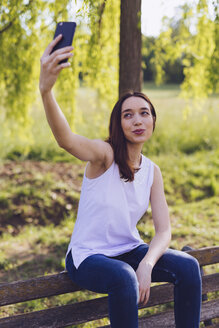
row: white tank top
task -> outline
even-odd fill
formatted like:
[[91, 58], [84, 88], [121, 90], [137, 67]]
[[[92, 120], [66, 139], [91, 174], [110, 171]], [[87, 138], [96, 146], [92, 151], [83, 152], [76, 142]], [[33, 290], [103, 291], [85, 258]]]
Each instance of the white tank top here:
[[76, 221], [67, 253], [71, 250], [74, 264], [77, 269], [84, 259], [93, 254], [103, 254], [107, 256], [116, 256], [129, 251], [145, 242], [140, 237], [136, 224], [147, 210], [149, 203], [151, 187], [153, 182], [154, 165], [152, 161], [142, 155], [142, 159], [140, 169], [135, 175], [134, 181], [130, 182], [125, 182], [120, 176], [118, 165], [114, 162], [102, 175], [93, 179], [86, 178], [86, 169], [85, 169]]

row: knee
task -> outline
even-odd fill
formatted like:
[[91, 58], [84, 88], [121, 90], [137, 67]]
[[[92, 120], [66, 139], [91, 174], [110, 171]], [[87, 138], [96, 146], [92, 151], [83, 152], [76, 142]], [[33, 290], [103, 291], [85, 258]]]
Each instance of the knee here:
[[193, 257], [188, 254], [186, 254], [186, 256], [181, 263], [182, 273], [181, 277], [186, 284], [193, 287], [200, 287], [201, 283], [201, 275], [199, 263], [196, 258]]
[[114, 276], [113, 279], [113, 283], [111, 287], [111, 290], [119, 289], [121, 292], [126, 293], [126, 292], [131, 293], [138, 294], [138, 289], [139, 287], [137, 277], [135, 272], [132, 267], [131, 267], [128, 265], [124, 265], [121, 270], [116, 271]]

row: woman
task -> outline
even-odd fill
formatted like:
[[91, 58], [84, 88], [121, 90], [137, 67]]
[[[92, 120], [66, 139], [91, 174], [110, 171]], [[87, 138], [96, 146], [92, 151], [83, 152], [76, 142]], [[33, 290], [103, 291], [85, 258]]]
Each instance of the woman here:
[[[60, 71], [70, 66], [69, 63], [58, 64], [61, 60], [72, 57], [72, 47], [67, 47], [56, 51], [50, 54], [52, 49], [61, 38], [61, 34], [49, 44], [41, 59], [40, 89], [45, 110], [50, 127], [59, 145], [74, 156], [87, 163], [84, 176], [76, 223], [68, 249], [66, 259], [66, 267], [71, 279], [82, 287], [100, 293], [107, 293], [109, 301], [109, 311], [111, 327], [116, 328], [138, 328], [138, 303], [146, 304], [149, 298], [151, 281], [156, 282], [170, 282], [174, 284], [174, 307], [176, 328], [199, 328], [201, 292], [201, 280], [198, 262], [191, 256], [183, 252], [167, 249], [171, 239], [171, 230], [168, 209], [164, 193], [162, 176], [159, 167], [150, 160], [141, 154], [143, 145], [151, 136], [155, 127], [156, 115], [153, 105], [145, 95], [141, 93], [129, 92], [119, 99], [112, 112], [110, 122], [110, 134], [107, 141], [93, 140], [72, 133], [68, 124], [51, 91]], [[142, 240], [136, 228], [137, 223], [147, 209], [149, 201], [151, 202], [152, 216], [155, 229], [155, 235], [149, 245]]]

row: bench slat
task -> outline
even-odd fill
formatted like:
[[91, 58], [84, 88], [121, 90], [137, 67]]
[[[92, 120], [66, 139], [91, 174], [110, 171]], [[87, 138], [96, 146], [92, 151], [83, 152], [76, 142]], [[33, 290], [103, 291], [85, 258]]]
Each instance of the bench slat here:
[[[139, 328], [165, 328], [163, 327], [173, 328], [175, 327], [174, 320], [174, 312], [172, 311], [168, 311], [168, 312], [155, 315], [139, 319]], [[214, 300], [206, 302], [202, 304], [201, 319], [200, 321], [204, 321], [210, 319], [217, 318], [219, 315], [219, 299], [215, 300]]]
[[0, 284], [0, 306], [18, 303], [20, 302], [42, 298], [52, 296], [78, 291], [82, 289], [71, 281], [66, 271], [58, 274], [39, 277], [23, 281], [11, 282], [13, 283]]
[[199, 262], [199, 265], [202, 266], [219, 263], [219, 246], [215, 246], [213, 247], [209, 247], [201, 248], [196, 250], [188, 251], [186, 252], [188, 253], [195, 257]]
[[[175, 328], [174, 314], [173, 310], [168, 310], [168, 311], [153, 315], [139, 318], [139, 328]], [[217, 318], [219, 315], [219, 300], [214, 300], [212, 301], [206, 302], [202, 304], [201, 321], [204, 321], [210, 319]], [[100, 327], [98, 328], [111, 328], [109, 327], [111, 326], [108, 325]], [[214, 327], [213, 325], [212, 328]]]
[[56, 307], [45, 310], [38, 311], [6, 318], [0, 319], [0, 328], [15, 328], [19, 327], [26, 328], [35, 328], [42, 327], [40, 328], [57, 327], [64, 327], [69, 325], [83, 323], [89, 321], [95, 320], [107, 316], [108, 312], [107, 305], [107, 297], [103, 297], [89, 301], [86, 301], [74, 304]]
[[[21, 328], [50, 327], [62, 327], [74, 324], [78, 324], [102, 318], [108, 316], [108, 308], [107, 297], [102, 297], [96, 299], [68, 305], [48, 309], [20, 315], [0, 319], [0, 327], [4, 328], [23, 327]], [[173, 286], [170, 284], [165, 284], [163, 285], [155, 286], [151, 288], [151, 293], [149, 303], [144, 307], [149, 307], [165, 303], [173, 300]], [[219, 289], [219, 274], [214, 274], [203, 277], [203, 293], [215, 291]]]
[[[13, 304], [20, 302], [42, 298], [57, 295], [63, 294], [80, 290], [82, 289], [71, 281], [66, 272], [63, 272], [58, 274], [39, 277], [31, 279], [24, 281], [20, 281], [9, 283], [0, 284], [0, 306], [6, 305]], [[214, 247], [208, 247], [198, 250], [188, 251], [188, 253], [197, 258], [201, 266], [218, 263], [219, 261], [219, 246]]]

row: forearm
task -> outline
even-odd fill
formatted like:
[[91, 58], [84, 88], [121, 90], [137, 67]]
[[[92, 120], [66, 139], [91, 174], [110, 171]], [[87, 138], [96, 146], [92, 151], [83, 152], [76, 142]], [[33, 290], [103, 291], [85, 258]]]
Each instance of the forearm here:
[[144, 258], [143, 258], [142, 262], [149, 265], [153, 268], [156, 263], [166, 250], [168, 248], [171, 238], [171, 234], [170, 229], [164, 232], [156, 233], [152, 240], [151, 240], [148, 251]]
[[44, 92], [46, 93], [41, 92], [42, 99], [47, 119], [48, 122], [56, 140], [61, 147], [66, 148], [68, 147], [68, 143], [69, 137], [72, 133], [68, 123], [57, 102], [56, 101], [52, 91], [48, 91], [50, 92]]

